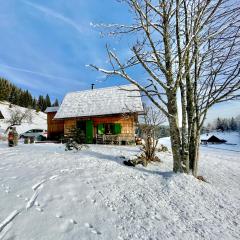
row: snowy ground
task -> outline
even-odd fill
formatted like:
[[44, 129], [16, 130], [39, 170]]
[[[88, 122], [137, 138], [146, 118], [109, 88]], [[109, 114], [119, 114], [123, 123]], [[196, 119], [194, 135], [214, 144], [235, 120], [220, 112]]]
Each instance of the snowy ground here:
[[161, 154], [162, 163], [152, 164], [146, 168], [140, 167], [134, 168], [123, 166], [121, 156], [131, 157], [138, 152], [138, 147], [91, 145], [89, 149], [77, 153], [71, 152], [65, 152], [63, 145], [45, 144], [25, 145], [21, 144], [14, 148], [8, 148], [6, 143], [0, 142], [0, 239], [17, 240], [52, 240], [107, 239], [189, 239], [229, 240], [240, 238], [240, 186], [240, 162], [239, 153], [205, 147], [201, 149], [201, 155], [200, 174], [204, 176], [209, 183], [205, 183], [186, 175], [172, 173], [172, 162], [170, 153]]

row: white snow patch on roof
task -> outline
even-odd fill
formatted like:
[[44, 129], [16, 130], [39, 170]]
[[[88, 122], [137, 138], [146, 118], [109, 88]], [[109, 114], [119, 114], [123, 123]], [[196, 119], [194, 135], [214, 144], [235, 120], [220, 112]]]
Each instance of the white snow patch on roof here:
[[97, 89], [81, 91], [68, 93], [65, 97], [56, 115], [55, 114], [55, 119], [67, 118], [89, 116], [94, 116], [115, 114], [131, 112], [142, 112], [143, 108], [142, 104], [141, 97], [139, 89], [135, 86], [131, 84], [130, 85], [126, 85]]
[[59, 107], [47, 107], [45, 111], [44, 110], [45, 113], [56, 112], [58, 111]]

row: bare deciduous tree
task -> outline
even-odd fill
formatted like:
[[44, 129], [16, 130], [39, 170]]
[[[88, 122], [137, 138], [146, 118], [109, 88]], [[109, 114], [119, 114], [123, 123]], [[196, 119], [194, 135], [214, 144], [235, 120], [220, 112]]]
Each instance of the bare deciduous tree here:
[[[111, 50], [107, 47], [111, 69], [107, 70], [94, 65], [90, 65], [95, 69], [110, 76], [120, 76], [138, 87], [142, 94], [148, 97], [150, 101], [166, 115], [169, 121], [173, 159], [173, 171], [178, 172], [192, 172], [194, 176], [197, 176], [199, 154], [200, 132], [208, 111], [213, 105], [221, 102], [235, 99], [239, 92], [240, 86], [240, 62], [239, 55], [240, 37], [239, 33], [240, 27], [240, 8], [238, 4], [230, 0], [146, 0], [123, 0], [119, 2], [127, 4], [131, 10], [133, 22], [129, 25], [101, 25], [105, 31], [112, 35], [127, 34], [134, 34], [135, 40], [131, 48], [132, 55], [125, 61], [121, 59]], [[140, 66], [145, 71], [146, 81], [144, 82], [134, 78], [128, 69]], [[182, 120], [180, 129], [179, 122], [179, 110], [177, 106], [177, 95], [180, 91]]]
[[9, 127], [7, 128], [17, 125], [21, 125], [24, 121], [28, 123], [32, 123], [32, 113], [31, 109], [27, 109], [24, 111], [19, 110], [21, 109], [10, 109], [10, 118], [7, 120], [6, 121], [9, 125]]
[[143, 162], [143, 165], [146, 166], [149, 162], [158, 160], [157, 155], [156, 157], [156, 152], [158, 144], [158, 136], [157, 131], [159, 130], [159, 126], [166, 121], [166, 118], [164, 114], [160, 111], [153, 107], [148, 107], [144, 106], [143, 123], [139, 125], [139, 129], [141, 133], [141, 137], [143, 138], [143, 143], [141, 156], [140, 157]]

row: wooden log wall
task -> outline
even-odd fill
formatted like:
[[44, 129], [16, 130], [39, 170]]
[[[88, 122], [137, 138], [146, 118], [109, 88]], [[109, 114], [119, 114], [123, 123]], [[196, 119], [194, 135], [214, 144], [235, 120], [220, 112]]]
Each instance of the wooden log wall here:
[[119, 134], [120, 139], [123, 140], [129, 141], [133, 141], [135, 136], [135, 129], [136, 119], [137, 119], [136, 115], [123, 116], [121, 115], [109, 115], [111, 116], [106, 116], [88, 117], [80, 118], [68, 119], [64, 120], [64, 135], [68, 135], [70, 129], [76, 126], [76, 122], [80, 120], [91, 120], [93, 121], [94, 129], [94, 137], [96, 136], [97, 132], [97, 126], [98, 124], [115, 123], [120, 123], [122, 127], [121, 134]]
[[53, 119], [56, 113], [57, 112], [50, 112], [52, 113], [47, 113], [47, 120], [48, 130], [47, 128], [48, 132], [48, 138], [51, 139], [52, 139], [63, 134], [64, 132], [64, 121], [62, 120], [55, 120]]
[[76, 119], [68, 119], [64, 120], [64, 134], [66, 137], [69, 133], [71, 129], [76, 127]]

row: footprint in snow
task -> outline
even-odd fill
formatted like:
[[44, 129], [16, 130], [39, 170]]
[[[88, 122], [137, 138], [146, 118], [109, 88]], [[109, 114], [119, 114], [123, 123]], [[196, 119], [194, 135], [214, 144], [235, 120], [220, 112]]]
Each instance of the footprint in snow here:
[[77, 225], [77, 222], [73, 219], [68, 219], [70, 220], [65, 220], [65, 222], [60, 226], [60, 230], [63, 232], [70, 232], [73, 228], [76, 223]]
[[59, 177], [57, 176], [59, 175], [54, 175], [50, 177], [49, 180], [53, 180]]
[[44, 183], [48, 180], [46, 179], [44, 179], [34, 185], [32, 186], [32, 190], [35, 191], [40, 188], [43, 184]]
[[9, 178], [13, 179], [17, 179], [19, 177], [17, 176], [13, 176]]
[[56, 218], [63, 218], [62, 214], [61, 213], [57, 213], [56, 216]]
[[93, 227], [94, 226], [88, 223], [86, 223], [83, 225], [87, 228], [89, 228], [92, 233], [95, 234], [101, 235], [101, 232], [97, 230]]
[[35, 209], [40, 212], [43, 212], [43, 209], [40, 207], [36, 207]]
[[91, 224], [87, 223], [85, 223], [84, 226], [88, 228], [93, 228], [93, 226]]
[[34, 205], [38, 207], [40, 206], [39, 202], [37, 201], [35, 201]]
[[62, 232], [66, 232], [64, 233], [69, 232], [73, 229], [73, 227], [74, 225], [69, 221], [66, 220], [63, 224], [60, 225], [60, 231]]
[[77, 223], [74, 219], [70, 219], [69, 222], [73, 224], [77, 224]]

